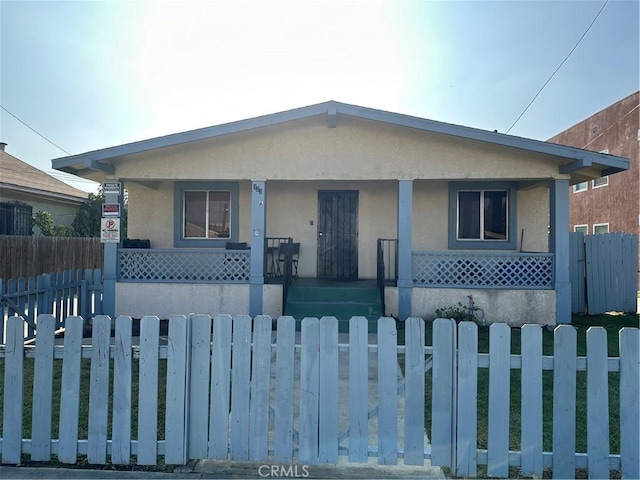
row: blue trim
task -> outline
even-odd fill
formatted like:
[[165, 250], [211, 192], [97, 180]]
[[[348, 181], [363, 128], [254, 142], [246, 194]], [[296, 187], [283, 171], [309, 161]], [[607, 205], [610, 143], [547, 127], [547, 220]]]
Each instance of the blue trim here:
[[[201, 248], [205, 247], [218, 248], [224, 248], [227, 242], [238, 242], [239, 206], [239, 187], [237, 182], [191, 182], [181, 181], [174, 184], [174, 247], [179, 248]], [[187, 190], [218, 190], [231, 192], [231, 238], [225, 239], [183, 239], [182, 232], [183, 192]]]
[[550, 251], [554, 253], [554, 270], [555, 274], [554, 281], [554, 288], [556, 292], [556, 324], [571, 323], [571, 293], [569, 253], [570, 244], [569, 225], [569, 180], [563, 179], [551, 180], [549, 185], [550, 205], [550, 237], [549, 241]]
[[254, 317], [263, 313], [263, 299], [265, 240], [266, 216], [266, 181], [252, 181], [252, 191], [251, 220], [252, 224], [251, 235], [251, 243], [250, 290], [249, 315]]
[[[625, 158], [542, 141], [524, 138], [406, 115], [332, 101], [322, 103], [224, 124], [140, 141], [81, 154], [53, 159], [51, 168], [69, 172], [69, 167], [74, 167], [77, 175], [82, 168], [100, 171], [106, 169], [110, 171], [112, 166], [100, 163], [104, 160], [108, 160], [146, 151], [224, 135], [232, 134], [284, 123], [323, 114], [328, 115], [329, 129], [337, 120], [337, 116], [342, 115], [376, 121], [441, 134], [540, 153], [568, 159], [568, 169], [572, 169], [581, 162], [590, 162], [605, 169], [609, 166], [609, 174], [630, 169], [630, 161]], [[578, 164], [573, 164], [574, 160], [578, 160]]]
[[398, 290], [398, 316], [400, 320], [406, 320], [411, 314], [411, 303], [413, 282], [412, 275], [412, 230], [413, 208], [413, 180], [398, 180], [398, 228], [397, 234], [398, 242], [397, 248], [398, 260], [397, 282]]
[[[475, 182], [449, 182], [449, 207], [448, 230], [448, 249], [454, 249], [483, 250], [515, 250], [517, 247], [517, 189], [516, 182]], [[457, 240], [457, 193], [461, 190], [506, 190], [508, 197], [508, 240]]]

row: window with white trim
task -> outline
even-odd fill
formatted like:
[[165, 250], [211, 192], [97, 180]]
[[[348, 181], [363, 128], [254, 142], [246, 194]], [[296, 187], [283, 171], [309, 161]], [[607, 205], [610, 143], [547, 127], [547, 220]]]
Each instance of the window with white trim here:
[[602, 234], [609, 233], [609, 224], [607, 223], [604, 223], [600, 224], [594, 224], [593, 227], [593, 233], [594, 235], [598, 234]]
[[598, 188], [603, 187], [608, 185], [608, 176], [604, 176], [597, 179], [592, 180], [592, 188]]
[[588, 189], [588, 182], [584, 181], [586, 182], [581, 182], [574, 185], [573, 188], [573, 192], [576, 193], [580, 192], [585, 191]]
[[588, 234], [588, 226], [587, 224], [583, 224], [581, 225], [575, 225], [574, 228], [574, 232], [580, 232], [586, 235]]

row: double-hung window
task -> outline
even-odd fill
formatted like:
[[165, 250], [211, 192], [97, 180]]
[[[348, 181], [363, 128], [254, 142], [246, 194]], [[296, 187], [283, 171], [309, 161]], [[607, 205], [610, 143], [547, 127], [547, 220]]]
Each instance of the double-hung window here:
[[515, 214], [516, 190], [514, 184], [499, 182], [451, 182], [449, 196], [449, 248], [462, 249], [514, 249], [516, 244], [516, 218]]
[[199, 247], [208, 246], [219, 247], [230, 241], [234, 241], [237, 237], [238, 205], [238, 191], [237, 184], [222, 182], [177, 182], [175, 196], [175, 204], [176, 218], [174, 224], [174, 242], [176, 246], [184, 246]]

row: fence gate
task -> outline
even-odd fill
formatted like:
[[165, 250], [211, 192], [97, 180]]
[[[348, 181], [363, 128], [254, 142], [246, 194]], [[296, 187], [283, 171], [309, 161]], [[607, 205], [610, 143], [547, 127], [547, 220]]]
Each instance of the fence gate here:
[[570, 233], [570, 270], [572, 289], [572, 312], [577, 313], [599, 314], [609, 311], [635, 312], [637, 308], [638, 274], [638, 234], [613, 233], [584, 236], [581, 232]]

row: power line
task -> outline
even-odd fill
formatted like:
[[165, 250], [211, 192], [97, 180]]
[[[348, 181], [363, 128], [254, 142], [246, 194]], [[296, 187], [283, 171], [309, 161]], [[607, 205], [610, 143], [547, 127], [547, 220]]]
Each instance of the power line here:
[[10, 111], [2, 105], [0, 103], [0, 108], [6, 112], [11, 116], [28, 128], [33, 132], [39, 136], [52, 145], [68, 155], [72, 155], [70, 153], [40, 133], [33, 128]]
[[568, 54], [560, 64], [542, 86], [535, 95], [523, 111], [509, 128], [506, 132], [508, 134], [511, 130], [519, 121], [524, 115], [540, 94], [546, 86], [569, 58], [590, 30], [610, 0], [606, 0], [598, 12], [589, 26]]

